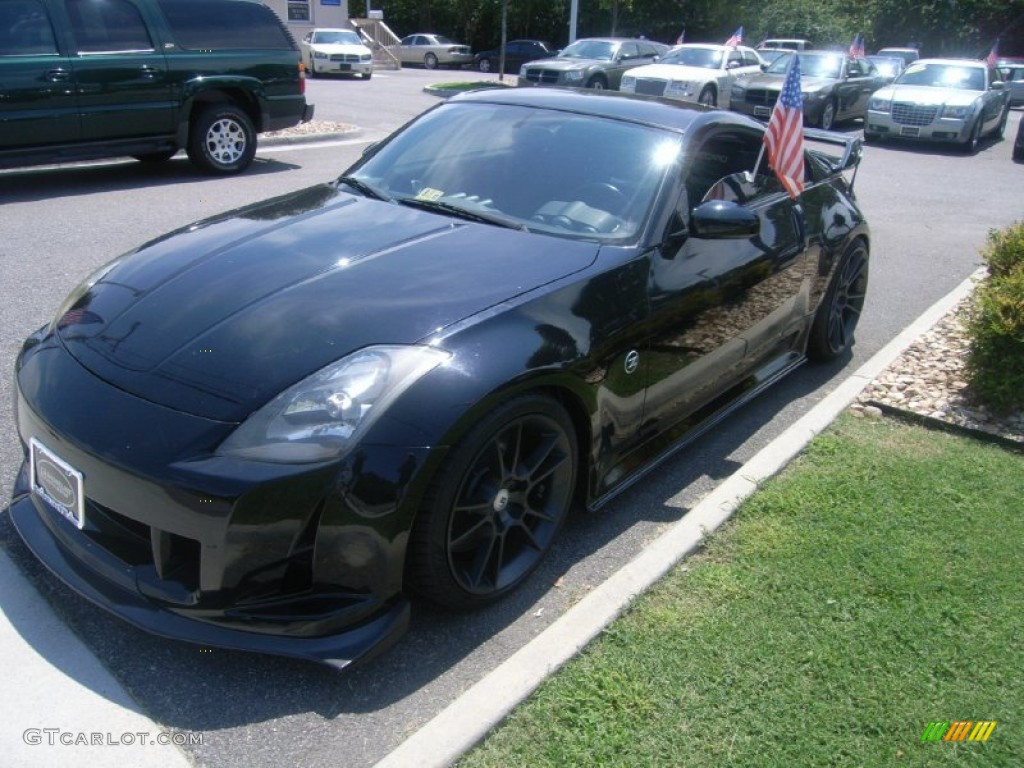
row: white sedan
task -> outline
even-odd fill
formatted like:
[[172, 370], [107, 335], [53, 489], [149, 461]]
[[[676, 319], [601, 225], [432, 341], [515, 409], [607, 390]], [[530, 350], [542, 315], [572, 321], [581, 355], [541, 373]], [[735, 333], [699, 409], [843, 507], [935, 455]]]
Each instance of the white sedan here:
[[975, 153], [982, 135], [1002, 136], [1007, 122], [1009, 109], [1009, 92], [984, 61], [957, 59], [919, 59], [908, 66], [893, 83], [875, 92], [870, 98], [864, 129], [864, 137], [867, 142], [895, 138], [959, 144], [967, 153]]
[[316, 29], [306, 34], [301, 43], [301, 57], [306, 70], [310, 77], [328, 73], [339, 74], [361, 75], [363, 79], [371, 79], [373, 70], [373, 54], [355, 31], [347, 29]]
[[734, 48], [717, 44], [684, 44], [674, 48], [656, 63], [631, 69], [623, 75], [620, 90], [625, 92], [660, 96], [712, 106], [728, 107], [731, 86], [736, 79], [761, 73], [766, 63], [754, 49], [742, 46]]

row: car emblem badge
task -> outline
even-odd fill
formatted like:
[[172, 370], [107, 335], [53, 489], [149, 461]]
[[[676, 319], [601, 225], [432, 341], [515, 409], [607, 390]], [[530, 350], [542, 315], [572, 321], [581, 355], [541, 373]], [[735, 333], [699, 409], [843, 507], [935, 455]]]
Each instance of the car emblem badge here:
[[624, 362], [624, 369], [627, 374], [631, 374], [635, 372], [639, 363], [639, 354], [636, 350], [632, 350], [627, 353]]
[[503, 488], [499, 491], [495, 497], [492, 505], [495, 512], [502, 512], [508, 505], [510, 498], [510, 494], [508, 490]]

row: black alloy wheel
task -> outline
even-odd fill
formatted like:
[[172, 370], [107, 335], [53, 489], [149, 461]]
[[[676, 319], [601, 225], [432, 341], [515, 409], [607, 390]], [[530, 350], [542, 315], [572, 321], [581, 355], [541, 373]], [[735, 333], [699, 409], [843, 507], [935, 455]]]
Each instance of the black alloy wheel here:
[[492, 603], [522, 584], [549, 551], [569, 511], [576, 479], [577, 441], [571, 419], [557, 402], [543, 395], [530, 394], [503, 403], [476, 425], [448, 457], [412, 530], [406, 584], [432, 601], [450, 609], [463, 610]]
[[856, 327], [862, 312], [868, 284], [869, 262], [867, 246], [863, 240], [857, 239], [841, 257], [815, 316], [809, 336], [807, 354], [810, 359], [819, 362], [826, 362], [836, 359], [852, 347]]

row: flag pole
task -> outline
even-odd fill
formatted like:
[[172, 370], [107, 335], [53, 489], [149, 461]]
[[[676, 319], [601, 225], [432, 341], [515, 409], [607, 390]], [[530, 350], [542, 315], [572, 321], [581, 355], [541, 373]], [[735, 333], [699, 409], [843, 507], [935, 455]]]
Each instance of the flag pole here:
[[761, 146], [753, 168], [752, 174], [753, 178], [757, 176], [757, 171], [759, 167], [765, 151], [765, 146], [764, 142], [761, 142]]

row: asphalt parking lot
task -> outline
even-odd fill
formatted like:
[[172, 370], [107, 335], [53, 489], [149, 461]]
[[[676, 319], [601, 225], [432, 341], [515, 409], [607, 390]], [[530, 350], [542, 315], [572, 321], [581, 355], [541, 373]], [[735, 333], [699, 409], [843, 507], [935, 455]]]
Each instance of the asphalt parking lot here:
[[[933, 303], [975, 270], [986, 232], [1024, 217], [1024, 166], [1011, 161], [1012, 138], [1024, 111], [1015, 109], [1002, 141], [987, 140], [973, 158], [944, 148], [868, 146], [855, 188], [873, 232], [871, 289], [853, 357], [837, 365], [804, 368], [596, 514], [573, 518], [549, 560], [527, 586], [499, 605], [471, 615], [454, 616], [416, 604], [410, 632], [394, 649], [346, 675], [301, 662], [233, 652], [199, 653], [196, 648], [143, 634], [108, 616], [68, 592], [28, 555], [5, 515], [0, 515], [0, 543], [77, 635], [123, 685], [143, 711], [168, 730], [202, 735], [202, 744], [185, 748], [194, 763], [209, 766], [370, 766], [624, 564]], [[0, 172], [0, 403], [0, 493], [6, 501], [21, 456], [10, 411], [12, 362], [23, 337], [46, 321], [63, 296], [92, 269], [127, 249], [192, 220], [335, 177], [367, 146], [437, 101], [421, 89], [432, 81], [477, 78], [466, 72], [407, 71], [375, 74], [372, 81], [321, 79], [309, 82], [308, 96], [317, 106], [317, 118], [357, 125], [361, 133], [344, 141], [261, 148], [255, 167], [241, 177], [217, 179], [199, 176], [183, 157], [157, 168], [128, 161]], [[40, 761], [88, 766], [88, 754], [62, 750]], [[0, 726], [0, 747], [22, 737]], [[74, 728], [74, 723], [40, 723], [39, 727]], [[857, 122], [838, 128], [859, 132]]]

